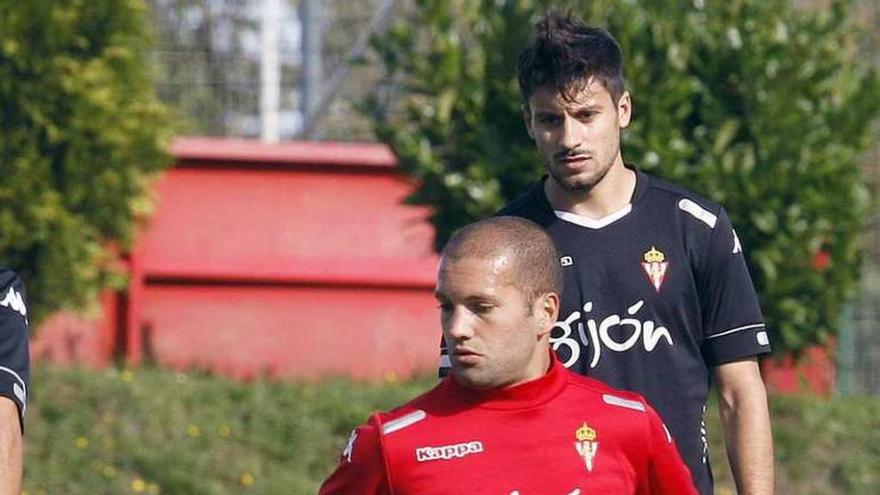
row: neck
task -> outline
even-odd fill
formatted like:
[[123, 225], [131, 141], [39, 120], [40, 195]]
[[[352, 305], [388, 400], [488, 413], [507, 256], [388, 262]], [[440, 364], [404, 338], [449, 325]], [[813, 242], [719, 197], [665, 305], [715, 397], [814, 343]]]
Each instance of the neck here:
[[551, 177], [546, 180], [544, 187], [545, 194], [552, 207], [556, 210], [566, 211], [592, 219], [599, 219], [617, 211], [629, 204], [636, 186], [636, 176], [635, 172], [625, 167], [620, 152], [605, 176], [596, 185], [589, 189], [572, 191], [564, 188]]
[[514, 386], [540, 378], [547, 374], [549, 370], [551, 362], [549, 345], [545, 346], [539, 346], [539, 351], [529, 365], [522, 379], [507, 386], [509, 387]]
[[531, 380], [526, 381], [513, 385], [480, 389], [466, 386], [457, 381], [457, 377], [453, 375], [451, 380], [446, 383], [453, 387], [462, 398], [479, 407], [500, 410], [512, 410], [531, 409], [552, 399], [558, 395], [567, 384], [567, 374], [557, 358], [551, 356], [551, 350], [546, 348], [544, 361], [547, 366], [540, 375]]

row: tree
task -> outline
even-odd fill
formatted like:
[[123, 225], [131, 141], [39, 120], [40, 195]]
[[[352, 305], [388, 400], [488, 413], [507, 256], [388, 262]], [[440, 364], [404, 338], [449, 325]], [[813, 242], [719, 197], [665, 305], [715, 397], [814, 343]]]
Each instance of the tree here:
[[80, 307], [89, 302], [106, 283], [120, 280], [115, 274], [116, 248], [123, 250], [132, 243], [135, 219], [149, 211], [147, 188], [151, 178], [169, 162], [166, 151], [170, 128], [168, 116], [153, 94], [145, 52], [149, 44], [144, 3], [136, 0], [36, 0], [25, 2], [3, 2], [0, 6], [0, 163], [0, 246], [1, 262], [19, 271], [28, 286], [31, 322], [61, 307]]
[[[858, 174], [857, 157], [871, 142], [871, 126], [880, 112], [880, 85], [876, 71], [858, 58], [858, 34], [848, 18], [848, 2], [836, 1], [826, 10], [795, 9], [786, 0], [735, 0], [727, 2], [648, 0], [622, 2], [581, 0], [563, 3], [589, 22], [606, 27], [618, 38], [626, 58], [625, 70], [634, 100], [635, 118], [623, 141], [624, 159], [648, 171], [681, 183], [725, 205], [740, 234], [768, 322], [775, 333], [776, 350], [797, 352], [834, 334], [841, 310], [857, 283], [861, 253], [859, 239], [869, 195]], [[516, 58], [536, 17], [552, 2], [516, 0], [418, 0], [412, 18], [397, 23], [373, 43], [386, 69], [384, 100], [374, 96], [364, 107], [377, 117], [376, 134], [394, 149], [404, 172], [420, 180], [410, 202], [433, 206], [438, 248], [461, 225], [493, 213], [543, 172], [523, 125], [514, 71]]]

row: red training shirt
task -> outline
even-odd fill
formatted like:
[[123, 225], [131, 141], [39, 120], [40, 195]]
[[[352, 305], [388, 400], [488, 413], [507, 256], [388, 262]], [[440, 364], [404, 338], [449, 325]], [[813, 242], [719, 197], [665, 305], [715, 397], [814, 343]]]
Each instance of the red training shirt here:
[[520, 495], [655, 494], [682, 495], [697, 494], [689, 472], [659, 416], [639, 394], [615, 390], [595, 380], [575, 374], [563, 368], [554, 355], [549, 372], [541, 378], [505, 389], [479, 390], [464, 388], [451, 375], [425, 394], [392, 411], [373, 415], [366, 424], [354, 430], [335, 470], [322, 486], [319, 494], [447, 494], [451, 493]]

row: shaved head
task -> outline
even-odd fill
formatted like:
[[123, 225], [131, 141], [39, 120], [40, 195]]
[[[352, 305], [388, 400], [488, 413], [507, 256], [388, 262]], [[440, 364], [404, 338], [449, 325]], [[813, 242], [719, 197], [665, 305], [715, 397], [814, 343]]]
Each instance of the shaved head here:
[[539, 225], [520, 217], [500, 216], [486, 219], [469, 225], [456, 232], [441, 252], [443, 263], [452, 262], [465, 258], [480, 258], [485, 259], [504, 258], [509, 265], [506, 271], [509, 283], [515, 286], [526, 295], [526, 299], [529, 304], [542, 294], [551, 293], [562, 294], [562, 274], [558, 253], [551, 239]]

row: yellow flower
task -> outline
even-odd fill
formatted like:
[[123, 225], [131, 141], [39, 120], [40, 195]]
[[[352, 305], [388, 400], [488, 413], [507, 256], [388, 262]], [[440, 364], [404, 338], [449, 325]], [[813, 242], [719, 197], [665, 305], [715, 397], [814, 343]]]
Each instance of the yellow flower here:
[[385, 382], [390, 383], [396, 383], [398, 380], [398, 375], [393, 371], [389, 371], [385, 372], [384, 377]]
[[128, 370], [124, 370], [121, 374], [121, 379], [126, 382], [130, 382], [132, 381], [134, 377], [134, 373], [132, 371]]
[[255, 480], [252, 474], [248, 472], [243, 472], [240, 478], [240, 480], [241, 484], [245, 486], [249, 486], [253, 485]]
[[85, 437], [80, 437], [76, 438], [75, 444], [78, 449], [83, 449], [87, 448], [89, 444], [89, 440]]
[[106, 478], [110, 478], [114, 477], [116, 472], [114, 467], [109, 465], [105, 465], [101, 470], [101, 474]]
[[219, 429], [219, 434], [220, 436], [225, 438], [230, 436], [231, 434], [231, 428], [227, 425], [222, 425]]
[[194, 438], [199, 436], [200, 434], [200, 430], [198, 426], [194, 425], [189, 425], [187, 429], [187, 433], [190, 437]]
[[134, 479], [131, 484], [132, 489], [136, 492], [141, 493], [145, 491], [147, 487], [147, 485], [145, 481], [139, 478]]

